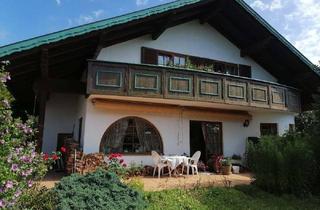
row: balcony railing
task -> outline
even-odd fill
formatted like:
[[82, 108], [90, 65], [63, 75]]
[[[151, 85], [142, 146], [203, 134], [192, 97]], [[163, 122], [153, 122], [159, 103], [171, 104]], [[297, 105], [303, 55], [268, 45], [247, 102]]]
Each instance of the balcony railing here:
[[280, 84], [253, 79], [194, 70], [150, 65], [132, 64], [109, 62], [97, 61], [89, 60], [88, 72], [87, 93], [92, 94], [131, 96], [147, 97], [152, 98], [174, 99], [200, 101], [207, 102], [238, 105], [295, 112], [300, 112], [300, 94], [297, 89]]

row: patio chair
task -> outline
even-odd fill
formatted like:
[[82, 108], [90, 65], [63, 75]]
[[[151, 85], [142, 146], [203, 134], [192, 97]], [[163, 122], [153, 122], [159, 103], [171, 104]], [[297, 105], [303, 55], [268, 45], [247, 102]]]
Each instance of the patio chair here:
[[189, 175], [189, 169], [191, 166], [192, 171], [192, 175], [194, 175], [195, 171], [197, 175], [198, 173], [198, 166], [197, 166], [201, 155], [201, 151], [198, 151], [194, 153], [192, 157], [188, 160], [188, 162], [183, 164], [182, 169], [182, 173], [183, 175], [184, 167], [187, 167], [187, 175]]
[[160, 178], [160, 175], [162, 171], [163, 173], [163, 168], [168, 167], [169, 175], [171, 178], [171, 169], [169, 164], [167, 160], [163, 159], [156, 151], [151, 151], [151, 153], [154, 163], [153, 177], [155, 176], [155, 172], [158, 167], [158, 178]]

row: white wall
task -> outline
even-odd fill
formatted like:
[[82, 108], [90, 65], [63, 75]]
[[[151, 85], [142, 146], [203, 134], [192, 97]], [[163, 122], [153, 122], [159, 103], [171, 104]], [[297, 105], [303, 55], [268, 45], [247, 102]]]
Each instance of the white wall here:
[[[248, 136], [260, 136], [260, 123], [278, 123], [279, 133], [283, 134], [285, 130], [288, 130], [290, 124], [294, 123], [294, 114], [269, 112], [262, 113], [258, 112], [251, 113], [253, 117], [249, 127], [243, 127], [243, 121], [235, 120], [226, 120], [213, 117], [206, 117], [194, 114], [193, 116], [187, 115], [178, 110], [169, 112], [158, 112], [146, 111], [143, 112], [134, 110], [134, 105], [128, 105], [128, 108], [119, 110], [113, 109], [106, 107], [98, 107], [93, 105], [90, 100], [87, 100], [87, 108], [85, 133], [84, 152], [87, 153], [98, 152], [102, 136], [108, 127], [114, 122], [124, 117], [131, 116], [141, 117], [151, 122], [159, 131], [163, 141], [164, 150], [164, 154], [181, 154], [185, 153], [189, 154], [190, 150], [189, 141], [189, 124], [190, 120], [219, 121], [223, 123], [223, 150], [225, 156], [230, 156], [234, 154], [243, 154], [245, 150], [245, 141]], [[124, 160], [128, 163], [132, 162], [147, 164], [152, 164], [151, 156], [125, 156]], [[160, 105], [157, 109], [161, 109]]]
[[118, 62], [141, 63], [141, 46], [158, 49], [196, 56], [213, 59], [229, 62], [248, 65], [252, 66], [252, 78], [276, 82], [276, 79], [249, 57], [244, 58], [240, 56], [240, 50], [216, 30], [207, 24], [201, 25], [198, 20], [186, 23], [168, 29], [156, 40], [152, 40], [149, 35], [147, 35], [131, 40], [102, 49], [97, 59], [101, 60]]
[[73, 129], [75, 130], [74, 134], [78, 135], [78, 130], [76, 129], [79, 117], [83, 116], [85, 111], [85, 105], [86, 105], [84, 96], [72, 94], [50, 94], [49, 100], [47, 101], [46, 106], [43, 139], [43, 144], [42, 148], [43, 152], [51, 152], [56, 150], [58, 133], [72, 133]]

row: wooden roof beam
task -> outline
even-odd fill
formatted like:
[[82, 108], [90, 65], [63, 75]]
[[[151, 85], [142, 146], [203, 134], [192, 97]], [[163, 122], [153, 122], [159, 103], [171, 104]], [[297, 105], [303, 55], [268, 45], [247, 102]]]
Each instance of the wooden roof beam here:
[[37, 93], [44, 91], [48, 93], [50, 92], [63, 93], [76, 93], [85, 94], [86, 87], [85, 83], [83, 83], [77, 80], [56, 79], [55, 79], [40, 79], [42, 80], [35, 81], [33, 87], [34, 91]]
[[272, 43], [275, 39], [276, 38], [272, 36], [268, 36], [268, 37], [253, 44], [252, 45], [245, 48], [241, 49], [240, 54], [241, 57], [250, 56], [258, 53], [266, 49], [270, 43]]
[[166, 28], [167, 27], [163, 26], [153, 32], [151, 35], [152, 40], [157, 40], [166, 29]]
[[213, 1], [216, 2], [212, 8], [208, 11], [199, 17], [199, 20], [200, 24], [204, 24], [206, 23], [217, 16], [217, 15], [221, 13], [225, 5], [225, 1], [217, 1], [219, 2]]

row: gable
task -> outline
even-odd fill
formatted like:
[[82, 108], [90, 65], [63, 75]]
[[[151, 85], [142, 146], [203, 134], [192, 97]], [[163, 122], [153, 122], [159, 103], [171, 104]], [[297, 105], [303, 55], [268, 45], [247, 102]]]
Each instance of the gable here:
[[[264, 20], [242, 0], [178, 0], [173, 2], [112, 18], [56, 32], [5, 46], [0, 47], [0, 61], [9, 59], [11, 63], [7, 68], [13, 78], [8, 85], [14, 96], [22, 103], [33, 104], [34, 95], [33, 90], [35, 81], [41, 77], [44, 64], [47, 64], [47, 69], [51, 77], [57, 79], [72, 79], [76, 82], [82, 82], [88, 65], [87, 59], [95, 59], [101, 49], [144, 36], [149, 36], [156, 40], [172, 27], [195, 20], [203, 24], [210, 25], [240, 50], [240, 55], [244, 60], [249, 61], [251, 57], [255, 62], [274, 76], [279, 83], [295, 87], [301, 90], [304, 107], [312, 104], [312, 96], [320, 84], [320, 78], [316, 67]], [[271, 75], [263, 75], [264, 80]]]
[[141, 64], [141, 48], [146, 47], [160, 50], [167, 51], [194, 56], [216, 60], [238, 64], [249, 65], [252, 69], [252, 78], [274, 82], [278, 80], [265, 69], [249, 57], [240, 57], [240, 49], [232, 43], [214, 28], [208, 24], [200, 24], [199, 21], [194, 20], [189, 22], [178, 25], [167, 29], [154, 41], [148, 34], [128, 41], [110, 46], [102, 49], [97, 57], [98, 60], [129, 63]]

